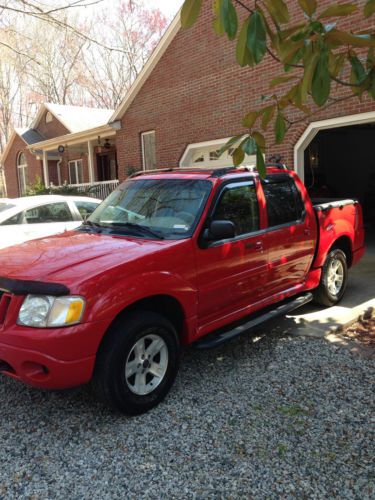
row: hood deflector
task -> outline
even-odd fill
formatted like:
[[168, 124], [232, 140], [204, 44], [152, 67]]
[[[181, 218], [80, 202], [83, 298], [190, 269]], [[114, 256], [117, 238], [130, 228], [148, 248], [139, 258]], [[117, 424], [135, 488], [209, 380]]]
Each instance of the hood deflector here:
[[69, 295], [70, 292], [69, 288], [64, 285], [56, 283], [51, 283], [35, 281], [29, 281], [13, 279], [8, 278], [0, 277], [0, 290], [2, 291], [11, 293], [15, 295], [26, 295], [30, 294], [37, 295], [45, 295], [58, 296]]

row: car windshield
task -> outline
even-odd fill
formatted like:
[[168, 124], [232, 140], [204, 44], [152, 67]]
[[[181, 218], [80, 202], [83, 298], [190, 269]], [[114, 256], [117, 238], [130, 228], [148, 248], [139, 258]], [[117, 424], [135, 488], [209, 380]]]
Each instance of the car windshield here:
[[212, 186], [211, 181], [191, 179], [138, 179], [128, 180], [109, 196], [94, 212], [88, 219], [87, 224], [93, 228], [108, 228], [116, 232], [136, 234], [138, 236], [146, 238], [161, 238], [174, 239], [185, 238], [191, 235], [198, 221]]
[[0, 212], [10, 209], [15, 207], [16, 206], [8, 203], [4, 203], [0, 202]]

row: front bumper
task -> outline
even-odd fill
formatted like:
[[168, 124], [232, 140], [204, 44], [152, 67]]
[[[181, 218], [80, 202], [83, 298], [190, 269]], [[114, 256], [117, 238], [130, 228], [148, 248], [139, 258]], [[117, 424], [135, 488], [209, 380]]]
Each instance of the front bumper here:
[[16, 325], [0, 330], [0, 373], [21, 381], [34, 387], [46, 389], [65, 389], [88, 383], [92, 377], [98, 346], [109, 325], [105, 322], [95, 322], [57, 329], [40, 329], [23, 327]]

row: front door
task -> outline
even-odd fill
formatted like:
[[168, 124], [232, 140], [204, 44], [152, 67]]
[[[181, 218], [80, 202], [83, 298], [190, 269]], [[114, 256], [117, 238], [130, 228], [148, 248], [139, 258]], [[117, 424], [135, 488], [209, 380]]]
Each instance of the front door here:
[[108, 152], [108, 153], [97, 155], [97, 165], [98, 173], [97, 177], [99, 182], [114, 180], [118, 179], [117, 165], [116, 156], [116, 152]]
[[199, 298], [198, 311], [198, 328], [201, 334], [210, 330], [210, 326], [218, 321], [228, 322], [236, 316], [240, 311], [259, 300], [264, 294], [264, 286], [267, 275], [267, 255], [264, 246], [263, 234], [260, 230], [259, 206], [254, 181], [243, 181], [225, 185], [217, 202], [211, 212], [211, 220], [228, 220], [234, 223], [236, 231], [235, 238], [228, 240], [214, 241], [205, 248], [197, 248], [197, 277]]

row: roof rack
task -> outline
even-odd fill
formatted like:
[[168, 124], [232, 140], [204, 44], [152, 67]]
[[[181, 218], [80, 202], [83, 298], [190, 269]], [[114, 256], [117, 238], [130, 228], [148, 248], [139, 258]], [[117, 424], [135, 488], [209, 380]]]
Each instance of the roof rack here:
[[[235, 171], [242, 170], [250, 172], [256, 172], [257, 170], [256, 165], [238, 165], [240, 166], [217, 167], [211, 167], [204, 166], [194, 167], [173, 167], [161, 169], [143, 170], [138, 171], [129, 176], [129, 178], [139, 177], [143, 175], [153, 174], [168, 173], [195, 172], [204, 172], [211, 173], [211, 177], [218, 178], [223, 176], [231, 172]], [[286, 164], [278, 163], [267, 163], [266, 166], [268, 168], [278, 168], [283, 170], [287, 170]]]

